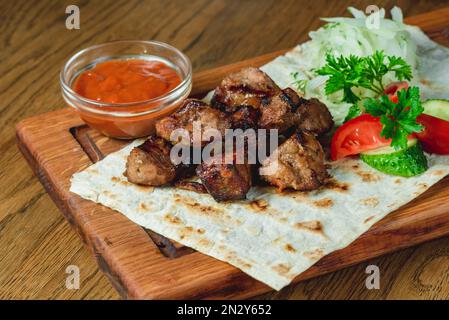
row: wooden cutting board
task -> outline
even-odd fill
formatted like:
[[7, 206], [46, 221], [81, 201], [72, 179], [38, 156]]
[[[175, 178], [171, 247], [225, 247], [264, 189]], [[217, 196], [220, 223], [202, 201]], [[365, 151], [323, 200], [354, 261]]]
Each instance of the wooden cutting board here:
[[[234, 267], [183, 246], [135, 224], [119, 213], [89, 201], [69, 192], [71, 174], [86, 168], [106, 155], [123, 147], [127, 142], [110, 139], [87, 127], [71, 109], [65, 108], [23, 120], [17, 126], [18, 146], [49, 194], [67, 219], [76, 230], [97, 261], [101, 269], [124, 298], [175, 299], [247, 298], [270, 291], [269, 287], [255, 280]], [[449, 234], [449, 178], [448, 176], [418, 198], [387, 216], [345, 249], [330, 254], [295, 279], [296, 282], [330, 272], [403, 248]], [[247, 66], [261, 66], [286, 51], [280, 51], [200, 73], [194, 75], [192, 96], [200, 96], [215, 87], [226, 74]], [[405, 19], [407, 23], [418, 25], [434, 40], [449, 46], [449, 8]]]

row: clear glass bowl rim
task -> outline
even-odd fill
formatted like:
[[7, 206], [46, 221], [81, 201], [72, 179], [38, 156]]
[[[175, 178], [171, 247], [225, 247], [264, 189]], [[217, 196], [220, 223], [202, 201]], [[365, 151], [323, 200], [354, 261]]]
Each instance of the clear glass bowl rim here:
[[[69, 58], [60, 72], [60, 81], [63, 92], [64, 95], [68, 94], [68, 95], [85, 104], [91, 105], [95, 107], [124, 107], [141, 106], [147, 104], [154, 104], [158, 102], [163, 102], [172, 97], [176, 99], [178, 91], [184, 92], [191, 84], [192, 76], [192, 68], [190, 60], [182, 51], [170, 45], [160, 41], [130, 40], [120, 40], [116, 41], [112, 41], [88, 47], [79, 51]], [[65, 76], [68, 68], [78, 57], [87, 52], [106, 46], [115, 44], [137, 44], [154, 45], [159, 46], [174, 52], [176, 54], [185, 62], [188, 67], [188, 70], [186, 75], [179, 85], [163, 95], [151, 99], [134, 102], [124, 103], [107, 103], [95, 100], [89, 99], [80, 95], [73, 90], [67, 82]], [[102, 113], [109, 113], [102, 110], [84, 106], [83, 108], [89, 109], [90, 111]], [[159, 107], [152, 110], [147, 111], [158, 111]], [[73, 79], [67, 79], [70, 81]]]

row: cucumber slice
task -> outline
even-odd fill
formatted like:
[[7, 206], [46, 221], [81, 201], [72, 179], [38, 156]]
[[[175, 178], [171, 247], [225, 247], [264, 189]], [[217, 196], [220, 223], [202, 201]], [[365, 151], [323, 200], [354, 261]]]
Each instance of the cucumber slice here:
[[370, 166], [380, 171], [388, 174], [406, 177], [410, 177], [418, 175], [424, 172], [428, 169], [427, 159], [422, 150], [420, 145], [416, 139], [409, 140], [407, 148], [398, 151], [391, 147], [387, 147], [381, 148], [364, 153], [360, 155], [361, 160], [368, 164]]
[[449, 121], [449, 100], [437, 99], [432, 99], [426, 101], [422, 103], [422, 105], [424, 109], [424, 113], [441, 119], [447, 121]]

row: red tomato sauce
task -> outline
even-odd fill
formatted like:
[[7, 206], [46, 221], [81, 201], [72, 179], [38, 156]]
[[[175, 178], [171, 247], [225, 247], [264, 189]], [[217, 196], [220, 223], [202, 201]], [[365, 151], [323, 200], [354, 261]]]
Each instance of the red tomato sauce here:
[[[155, 122], [172, 113], [179, 107], [180, 103], [173, 104], [159, 110], [162, 101], [147, 101], [154, 98], [160, 97], [175, 89], [182, 81], [181, 77], [175, 70], [165, 63], [154, 60], [135, 59], [121, 60], [117, 59], [99, 63], [92, 68], [81, 73], [74, 81], [72, 88], [77, 94], [86, 98], [107, 104], [134, 103], [130, 106], [126, 106], [126, 112], [136, 115], [117, 117], [112, 113], [123, 111], [123, 106], [106, 105], [100, 107], [103, 112], [108, 112], [112, 114], [97, 113], [79, 109], [79, 116], [90, 126], [96, 129], [105, 135], [113, 137], [126, 139], [146, 136], [154, 133]], [[155, 108], [153, 112], [145, 112]]]
[[80, 95], [86, 98], [106, 103], [128, 103], [144, 101], [161, 96], [171, 91], [181, 83], [181, 79], [177, 72], [166, 64], [159, 61], [152, 61], [140, 59], [131, 59], [127, 60], [113, 60], [99, 63], [92, 68], [81, 73], [75, 81], [73, 86], [73, 90]]

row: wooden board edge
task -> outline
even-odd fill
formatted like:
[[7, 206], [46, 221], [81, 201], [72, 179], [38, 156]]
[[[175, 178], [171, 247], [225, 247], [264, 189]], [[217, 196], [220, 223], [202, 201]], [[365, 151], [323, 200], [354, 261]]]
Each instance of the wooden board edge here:
[[29, 145], [25, 143], [27, 134], [26, 124], [33, 119], [29, 118], [19, 122], [16, 126], [16, 135], [17, 145], [19, 150], [37, 178], [43, 186], [45, 190], [71, 227], [77, 234], [84, 245], [95, 259], [100, 269], [120, 296], [124, 299], [128, 299], [128, 292], [126, 288], [114, 272], [113, 270], [106, 260], [99, 253], [100, 250], [94, 244], [98, 241], [93, 241], [86, 235], [84, 233], [81, 227], [75, 222], [71, 213], [66, 204], [62, 200], [55, 196], [55, 193], [49, 180], [48, 174], [42, 169], [40, 169]]

